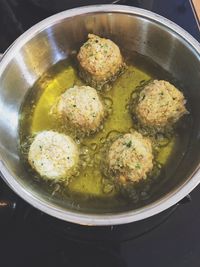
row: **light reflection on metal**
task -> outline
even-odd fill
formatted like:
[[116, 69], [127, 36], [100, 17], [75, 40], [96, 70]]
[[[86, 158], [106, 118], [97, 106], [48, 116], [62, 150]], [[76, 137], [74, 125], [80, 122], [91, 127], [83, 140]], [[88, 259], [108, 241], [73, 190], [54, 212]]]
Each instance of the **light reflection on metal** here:
[[17, 53], [15, 57], [15, 61], [17, 61], [18, 66], [20, 66], [21, 71], [26, 80], [26, 81], [30, 86], [34, 83], [36, 79], [35, 75], [31, 73], [29, 68], [26, 63], [25, 60], [24, 56], [22, 56], [20, 52], [18, 53]]
[[66, 57], [63, 51], [62, 52], [58, 46], [58, 43], [56, 39], [55, 41], [55, 38], [52, 28], [48, 28], [47, 30], [46, 28], [46, 31], [48, 35], [48, 39], [49, 45], [51, 48], [52, 57], [54, 62], [52, 63], [55, 63], [65, 58], [66, 58]]
[[[13, 131], [16, 131], [16, 127], [18, 126], [18, 113], [16, 112], [16, 108], [5, 104], [5, 103], [0, 100], [0, 116], [3, 116], [4, 123], [5, 121], [7, 126], [8, 124], [9, 126], [9, 130], [10, 132], [13, 128]], [[1, 122], [1, 117], [0, 120]]]

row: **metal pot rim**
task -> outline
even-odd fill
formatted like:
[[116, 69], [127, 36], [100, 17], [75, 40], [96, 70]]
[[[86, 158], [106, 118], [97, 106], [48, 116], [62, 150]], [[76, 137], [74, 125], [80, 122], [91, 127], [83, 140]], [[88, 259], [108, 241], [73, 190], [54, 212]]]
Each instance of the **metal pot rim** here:
[[[48, 214], [63, 220], [84, 225], [114, 225], [128, 223], [144, 219], [154, 215], [163, 211], [177, 203], [194, 189], [200, 182], [200, 171], [198, 171], [198, 166], [195, 172], [188, 177], [187, 181], [173, 191], [169, 193], [161, 199], [154, 202], [144, 207], [137, 210], [116, 214], [103, 214], [101, 215], [81, 213], [69, 211], [57, 207], [47, 201], [42, 200], [32, 194], [15, 179], [13, 177], [6, 167], [1, 158], [0, 163], [0, 170], [5, 181], [15, 192], [25, 200], [36, 208]], [[103, 13], [123, 13], [129, 15], [134, 15], [142, 17], [161, 25], [171, 31], [171, 34], [179, 35], [196, 54], [199, 59], [200, 57], [200, 44], [188, 33], [176, 24], [165, 18], [152, 12], [142, 9], [133, 7], [117, 5], [96, 5], [92, 6], [89, 6], [71, 9], [52, 16], [38, 23], [23, 34], [10, 46], [3, 56], [0, 65], [0, 77], [3, 72], [10, 61], [18, 50], [28, 41], [40, 32], [51, 25], [63, 19], [86, 14]]]

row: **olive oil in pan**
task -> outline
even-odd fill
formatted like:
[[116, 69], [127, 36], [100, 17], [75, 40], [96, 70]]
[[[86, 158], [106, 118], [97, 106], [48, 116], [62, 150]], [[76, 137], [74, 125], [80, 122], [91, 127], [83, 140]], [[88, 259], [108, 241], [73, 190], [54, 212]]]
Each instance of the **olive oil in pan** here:
[[[135, 128], [129, 110], [129, 105], [131, 94], [138, 86], [151, 79], [161, 79], [172, 80], [169, 74], [164, 71], [158, 66], [145, 57], [133, 53], [128, 60], [128, 68], [113, 84], [111, 89], [99, 92], [107, 108], [109, 115], [106, 119], [101, 130], [97, 133], [88, 137], [82, 138], [78, 138], [65, 126], [49, 113], [51, 109], [56, 102], [59, 96], [67, 89], [76, 85], [81, 85], [85, 84], [79, 79], [75, 65], [69, 60], [59, 62], [38, 80], [28, 94], [21, 110], [21, 122], [20, 126], [21, 146], [26, 148], [22, 150], [22, 157], [26, 158], [27, 154], [28, 146], [24, 146], [31, 137], [40, 131], [49, 130], [53, 130], [72, 135], [76, 140], [80, 147], [81, 155], [84, 159], [84, 163], [76, 177], [66, 186], [62, 185], [53, 185], [39, 179], [41, 185], [48, 187], [48, 191], [51, 190], [63, 199], [71, 198], [75, 204], [88, 210], [97, 209], [104, 211], [114, 211], [128, 209], [127, 200], [121, 196], [117, 190], [111, 182], [103, 177], [100, 168], [100, 163], [102, 154], [101, 151], [108, 137], [120, 133], [126, 133]], [[179, 143], [179, 134], [174, 134], [164, 144], [157, 149], [156, 161], [164, 166], [173, 156], [173, 151], [180, 150], [176, 148]], [[150, 192], [152, 187], [148, 185], [148, 181], [144, 181], [146, 187]], [[135, 207], [141, 204], [135, 203]]]

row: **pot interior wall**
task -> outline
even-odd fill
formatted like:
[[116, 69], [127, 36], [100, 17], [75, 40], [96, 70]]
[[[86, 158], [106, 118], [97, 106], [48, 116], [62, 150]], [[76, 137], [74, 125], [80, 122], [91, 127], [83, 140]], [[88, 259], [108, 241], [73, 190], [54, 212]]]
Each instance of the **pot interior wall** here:
[[[87, 14], [59, 20], [54, 24], [38, 32], [37, 35], [33, 36], [22, 46], [16, 49], [6, 68], [2, 73], [0, 80], [0, 148], [2, 161], [9, 171], [23, 187], [36, 197], [44, 201], [50, 202], [54, 205], [62, 206], [65, 209], [72, 209], [71, 204], [55, 198], [38, 186], [31, 182], [20, 162], [18, 148], [18, 120], [20, 107], [26, 94], [38, 78], [51, 66], [57, 62], [68, 57], [74, 50], [78, 50], [79, 46], [87, 39], [87, 34], [92, 32], [98, 35], [110, 38], [125, 50], [135, 51], [152, 59], [162, 67], [169, 72], [181, 83], [191, 108], [191, 112], [193, 119], [191, 139], [189, 146], [177, 170], [168, 170], [168, 178], [161, 185], [156, 188], [153, 196], [148, 200], [146, 204], [159, 199], [178, 187], [189, 179], [191, 174], [196, 168], [200, 161], [200, 122], [199, 118], [200, 110], [200, 92], [199, 88], [200, 74], [200, 67], [199, 56], [182, 37], [178, 35], [170, 29], [145, 17], [120, 13], [100, 13], [96, 14]], [[5, 58], [9, 56], [9, 50], [8, 53]]]

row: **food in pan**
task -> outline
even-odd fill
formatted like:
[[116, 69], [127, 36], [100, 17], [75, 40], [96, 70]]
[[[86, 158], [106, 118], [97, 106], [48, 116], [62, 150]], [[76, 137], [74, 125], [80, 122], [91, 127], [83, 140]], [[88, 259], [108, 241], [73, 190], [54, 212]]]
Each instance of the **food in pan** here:
[[[179, 157], [185, 149], [188, 133], [179, 129], [186, 127], [183, 120], [169, 134], [164, 131], [168, 124], [173, 124], [181, 118], [187, 111], [183, 94], [168, 82], [157, 80], [162, 77], [172, 80], [171, 76], [148, 58], [128, 51], [125, 55], [127, 70], [112, 83], [112, 90], [104, 90], [98, 91], [90, 86], [80, 78], [77, 65], [75, 64], [77, 55], [74, 55], [74, 60], [69, 59], [58, 63], [50, 68], [35, 84], [28, 94], [22, 107], [21, 126], [20, 125], [21, 137], [22, 155], [26, 160], [25, 164], [30, 164], [35, 171], [36, 179], [49, 190], [58, 197], [84, 207], [92, 209], [124, 210], [131, 205], [139, 205], [154, 194], [155, 190], [159, 190], [159, 185], [168, 179], [164, 170], [179, 163]], [[144, 130], [143, 127], [152, 127], [158, 129], [154, 133]], [[119, 68], [125, 65], [121, 55], [119, 61]], [[91, 37], [90, 43], [97, 39], [101, 41], [100, 37]], [[30, 146], [25, 145], [34, 137], [33, 141]], [[97, 82], [101, 75], [93, 77]], [[135, 115], [139, 123], [135, 122], [134, 117]], [[109, 73], [110, 66], [104, 74]], [[173, 155], [176, 155], [176, 161], [173, 160]], [[87, 56], [85, 55], [85, 64]]]
[[88, 39], [81, 47], [77, 57], [80, 67], [80, 74], [83, 79], [89, 85], [98, 89], [101, 89], [103, 85], [111, 81], [113, 81], [122, 73], [126, 66], [125, 64], [119, 48], [114, 42], [108, 39], [102, 38], [98, 36], [93, 34], [89, 34]]
[[105, 116], [105, 111], [104, 106], [96, 90], [91, 87], [87, 86], [76, 86], [68, 89], [61, 95], [57, 104], [53, 108], [53, 112], [59, 115], [59, 117], [67, 121], [78, 130], [84, 133], [88, 134], [92, 132], [98, 132], [99, 128], [102, 123]]
[[61, 180], [65, 180], [71, 176], [76, 169], [79, 157], [79, 154], [77, 146], [73, 140], [69, 136], [53, 131], [42, 131], [36, 135], [30, 147], [28, 154], [28, 160], [30, 164], [35, 171], [39, 173], [42, 178], [56, 181]]
[[144, 137], [140, 133], [136, 132], [131, 133], [127, 133], [119, 137], [113, 142], [108, 151], [107, 159], [108, 165], [110, 172], [110, 176], [114, 177], [117, 183], [125, 184], [129, 182], [137, 182], [142, 179], [146, 179], [148, 173], [152, 170], [153, 166], [153, 159], [152, 146], [150, 140]]
[[143, 126], [152, 127], [159, 129], [163, 129], [168, 126], [172, 125], [180, 119], [183, 115], [187, 113], [187, 110], [185, 106], [186, 101], [182, 92], [181, 92], [174, 86], [170, 83], [166, 81], [162, 80], [154, 80], [146, 85], [140, 92], [139, 96], [133, 105], [133, 109], [132, 111], [136, 116], [138, 120]]

